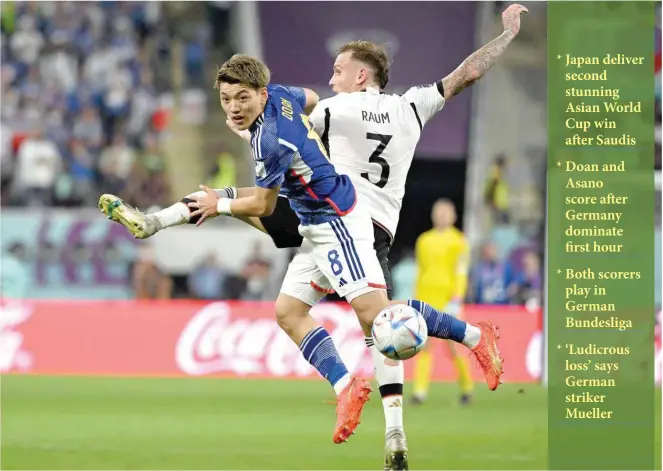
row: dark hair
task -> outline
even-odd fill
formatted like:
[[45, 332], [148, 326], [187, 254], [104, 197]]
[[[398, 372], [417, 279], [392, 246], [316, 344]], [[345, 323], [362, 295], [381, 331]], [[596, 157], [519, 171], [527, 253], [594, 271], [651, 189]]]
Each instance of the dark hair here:
[[352, 54], [352, 58], [363, 62], [371, 67], [374, 71], [376, 81], [381, 89], [385, 88], [389, 79], [389, 69], [390, 65], [385, 48], [369, 41], [363, 40], [358, 40], [347, 43], [339, 49], [339, 54], [350, 51]]
[[235, 54], [218, 69], [214, 86], [214, 88], [219, 88], [222, 83], [235, 84], [239, 84], [258, 90], [267, 86], [270, 80], [270, 72], [266, 65], [257, 59], [246, 55]]

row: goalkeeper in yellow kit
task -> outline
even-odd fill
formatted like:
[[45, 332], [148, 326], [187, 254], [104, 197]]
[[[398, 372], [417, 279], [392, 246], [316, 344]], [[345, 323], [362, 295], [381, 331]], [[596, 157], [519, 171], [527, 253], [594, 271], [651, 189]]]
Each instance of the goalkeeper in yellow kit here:
[[[419, 236], [416, 245], [415, 254], [417, 266], [416, 297], [434, 307], [456, 317], [461, 315], [462, 302], [466, 294], [469, 265], [469, 245], [463, 233], [455, 227], [456, 213], [453, 203], [445, 198], [435, 202], [432, 211], [433, 228]], [[415, 365], [414, 392], [411, 400], [413, 404], [422, 404], [426, 398], [429, 389], [433, 366], [433, 356], [428, 348], [414, 357]], [[447, 341], [447, 345], [457, 371], [461, 390], [461, 404], [469, 404], [474, 387], [466, 359], [458, 353], [454, 345]]]

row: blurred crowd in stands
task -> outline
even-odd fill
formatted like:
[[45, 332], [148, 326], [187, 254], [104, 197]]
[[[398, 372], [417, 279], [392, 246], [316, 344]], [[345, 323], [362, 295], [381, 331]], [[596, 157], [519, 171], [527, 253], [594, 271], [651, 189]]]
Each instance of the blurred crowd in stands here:
[[142, 247], [136, 260], [130, 267], [130, 279], [136, 299], [152, 299], [191, 298], [209, 300], [235, 299], [256, 301], [274, 299], [275, 293], [269, 288], [273, 283], [272, 263], [262, 253], [261, 244], [256, 244], [251, 257], [244, 261], [243, 266], [239, 271], [230, 270], [222, 264], [214, 253], [210, 253], [197, 262], [195, 266], [187, 276], [174, 277], [166, 273], [160, 268], [153, 251], [148, 245]]
[[[171, 66], [171, 33], [167, 22], [163, 20], [161, 2], [2, 2], [2, 57], [1, 72], [2, 204], [29, 206], [93, 206], [99, 194], [105, 192], [120, 193], [140, 207], [167, 202], [169, 186], [164, 170], [161, 142], [166, 116], [160, 102], [161, 94], [170, 90]], [[203, 78], [200, 72], [204, 60], [206, 37], [200, 34], [191, 37], [186, 46], [183, 67], [188, 81], [195, 86]]]
[[[218, 63], [220, 56], [211, 57], [215, 46], [229, 56], [229, 2], [190, 3], [176, 2], [2, 2], [1, 20], [0, 116], [1, 198], [2, 206], [37, 207], [74, 207], [95, 206], [100, 193], [117, 193], [132, 205], [143, 208], [168, 206], [172, 200], [163, 143], [175, 78], [181, 77], [181, 87], [188, 89], [209, 89], [207, 62]], [[543, 224], [538, 232], [517, 227], [512, 216], [520, 214], [510, 207], [508, 155], [495, 155], [483, 188], [485, 238], [473, 254], [467, 302], [490, 304], [524, 304], [538, 307], [542, 296]], [[131, 261], [108, 243], [104, 249], [104, 263], [124, 273], [136, 298], [194, 297], [205, 299], [273, 299], [273, 268], [257, 247], [239, 272], [230, 271], [213, 255], [206, 256], [188, 275], [179, 277], [162, 272], [150, 247], [142, 247]], [[18, 241], [4, 248], [3, 261], [18, 274], [23, 266], [71, 259], [83, 267], [95, 256], [82, 244], [69, 249], [53, 247], [31, 248]], [[411, 256], [404, 256], [393, 268], [396, 299], [410, 297], [417, 267]], [[234, 184], [235, 160], [225, 151], [217, 160], [212, 185], [218, 187]], [[657, 31], [656, 67], [657, 93], [656, 109], [657, 169], [661, 169], [660, 27]], [[202, 10], [191, 15], [193, 23], [188, 23], [183, 12], [198, 7]], [[175, 53], [174, 40], [182, 47]], [[496, 2], [497, 16], [503, 8]]]
[[[180, 69], [184, 88], [206, 88], [204, 63], [212, 39], [209, 27], [189, 28], [185, 34], [181, 56], [175, 57], [172, 43], [176, 28], [168, 19], [160, 2], [2, 2], [1, 37], [1, 125], [2, 205], [26, 207], [71, 207], [94, 206], [100, 193], [117, 193], [136, 207], [167, 206], [171, 198], [162, 143], [168, 114], [163, 97], [173, 91], [173, 68]], [[256, 249], [254, 257], [237, 273], [226, 270], [215, 256], [207, 256], [185, 277], [174, 277], [162, 271], [149, 247], [142, 247], [133, 261], [124, 264], [122, 256], [113, 257], [109, 247], [109, 263], [126, 272], [136, 298], [164, 298], [188, 296], [205, 299], [268, 299], [273, 295], [267, 287], [273, 274], [269, 261]], [[494, 244], [486, 244], [473, 270], [469, 301], [488, 303], [524, 302], [528, 292], [540, 290], [540, 271], [538, 258], [534, 253], [517, 256], [517, 262], [502, 260]], [[508, 191], [503, 177], [506, 163], [497, 157], [491, 178], [484, 189], [488, 211], [494, 224], [508, 223]], [[42, 250], [33, 254], [19, 242], [11, 246], [2, 256], [21, 265], [54, 250]], [[74, 250], [77, 263], [83, 267], [92, 256], [83, 244]], [[213, 9], [215, 19], [224, 10]]]
[[[541, 307], [543, 292], [543, 268], [540, 243], [535, 240], [528, 241], [522, 240], [517, 230], [511, 226], [503, 226], [493, 231], [493, 236], [483, 243], [473, 258], [473, 262], [469, 273], [467, 294], [464, 301], [469, 303], [495, 305], [524, 305], [533, 309]], [[391, 272], [395, 290], [394, 299], [405, 299], [413, 297], [417, 268], [416, 262], [411, 252], [396, 263]]]

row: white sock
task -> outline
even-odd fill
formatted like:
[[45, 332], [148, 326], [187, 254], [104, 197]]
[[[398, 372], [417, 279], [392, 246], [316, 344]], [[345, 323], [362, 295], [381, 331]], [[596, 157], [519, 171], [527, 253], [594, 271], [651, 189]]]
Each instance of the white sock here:
[[[174, 204], [169, 207], [155, 213], [148, 215], [155, 218], [157, 222], [157, 229], [160, 230], [164, 228], [171, 227], [188, 223], [191, 212], [187, 205], [181, 201]], [[237, 195], [237, 190], [234, 186], [221, 189], [215, 189], [214, 191], [221, 197], [226, 198], [235, 199]], [[207, 193], [201, 190], [187, 195], [186, 198], [190, 198], [193, 196], [203, 196]]]
[[479, 343], [481, 336], [481, 331], [479, 328], [467, 323], [466, 328], [465, 335], [463, 339], [462, 344], [466, 346], [472, 350]]
[[[364, 338], [370, 351], [374, 366], [375, 378], [379, 386], [391, 384], [403, 384], [404, 380], [404, 366], [402, 361], [397, 361], [389, 359], [382, 354], [373, 344], [372, 339]], [[385, 418], [385, 426], [386, 430], [396, 427], [403, 428], [403, 399], [401, 394], [395, 394], [382, 398], [383, 407]]]
[[177, 202], [169, 207], [150, 215], [156, 218], [160, 225], [159, 229], [185, 224], [189, 221], [190, 215], [190, 209], [182, 202]]
[[351, 377], [349, 373], [348, 373], [338, 380], [334, 385], [334, 389], [337, 396], [345, 389], [350, 382], [351, 381]]
[[385, 418], [386, 431], [392, 428], [403, 428], [403, 409], [402, 405], [403, 403], [402, 396], [393, 396], [389, 396], [382, 399]]

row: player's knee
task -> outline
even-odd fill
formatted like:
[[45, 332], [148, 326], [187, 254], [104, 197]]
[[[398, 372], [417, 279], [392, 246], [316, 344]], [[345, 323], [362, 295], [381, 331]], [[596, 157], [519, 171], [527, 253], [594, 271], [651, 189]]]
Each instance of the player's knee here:
[[356, 297], [352, 300], [351, 304], [356, 314], [364, 332], [370, 334], [371, 328], [374, 320], [380, 312], [388, 306], [389, 302], [385, 291], [381, 290], [374, 290]]
[[290, 335], [297, 331], [299, 326], [307, 318], [310, 307], [300, 302], [294, 303], [291, 300], [280, 295], [275, 304], [275, 309], [276, 321], [280, 328]]

